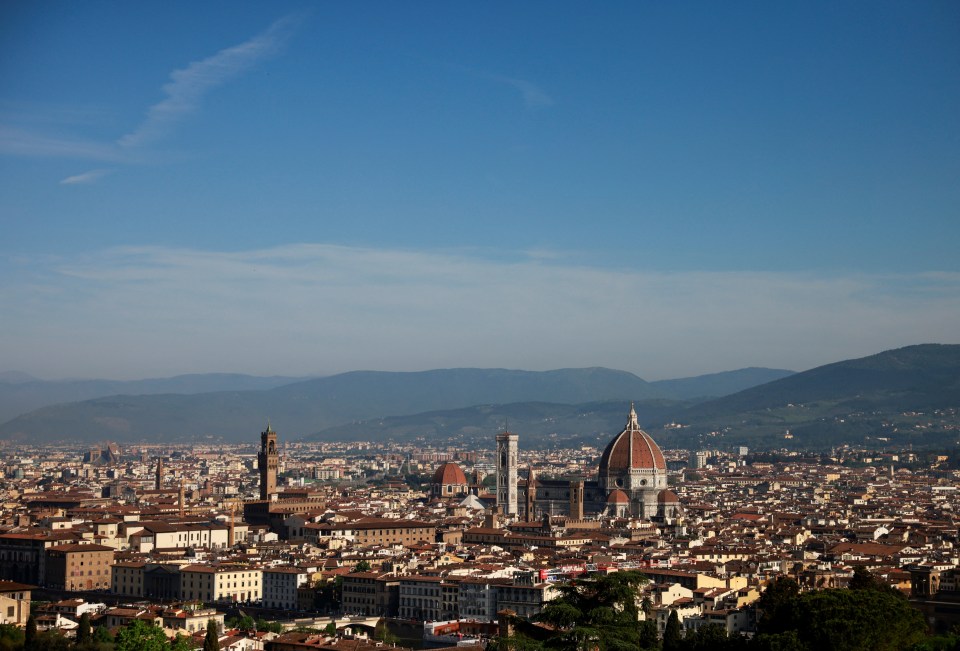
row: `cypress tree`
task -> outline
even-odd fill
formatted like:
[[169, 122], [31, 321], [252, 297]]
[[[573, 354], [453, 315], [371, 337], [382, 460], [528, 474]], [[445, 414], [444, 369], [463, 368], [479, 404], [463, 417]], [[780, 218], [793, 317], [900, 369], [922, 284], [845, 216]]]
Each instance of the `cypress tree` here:
[[220, 651], [218, 628], [215, 620], [209, 619], [207, 626], [207, 631], [203, 647], [203, 651]]
[[676, 610], [671, 610], [669, 617], [666, 624], [663, 636], [662, 647], [662, 651], [680, 651], [683, 645], [679, 617]]
[[79, 645], [84, 645], [90, 642], [92, 638], [90, 619], [89, 613], [83, 613], [79, 621], [79, 627], [78, 627], [76, 640]]
[[37, 634], [37, 626], [35, 618], [31, 613], [27, 621], [25, 630], [24, 647], [26, 649], [33, 648], [36, 642]]

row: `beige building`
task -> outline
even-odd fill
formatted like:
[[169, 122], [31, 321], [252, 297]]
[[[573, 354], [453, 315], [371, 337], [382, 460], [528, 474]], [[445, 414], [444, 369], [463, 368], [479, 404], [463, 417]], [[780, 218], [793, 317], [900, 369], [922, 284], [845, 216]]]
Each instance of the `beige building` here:
[[209, 620], [214, 620], [220, 632], [224, 631], [224, 613], [218, 612], [213, 608], [179, 608], [164, 610], [162, 614], [163, 628], [191, 634], [206, 630]]
[[201, 601], [205, 603], [222, 602], [259, 602], [262, 598], [262, 569], [246, 566], [220, 566], [190, 565], [180, 568], [180, 598], [189, 601]]
[[50, 547], [46, 551], [46, 585], [51, 588], [72, 591], [111, 589], [111, 570], [113, 562], [114, 548], [105, 546], [89, 544], [67, 544]]
[[154, 550], [194, 548], [223, 549], [229, 547], [229, 525], [218, 523], [175, 524], [152, 522], [128, 523], [125, 528], [129, 537], [130, 549], [146, 554]]
[[329, 530], [330, 536], [345, 538], [360, 546], [414, 545], [435, 542], [436, 536], [436, 525], [427, 522], [369, 517], [350, 523], [334, 524]]
[[22, 627], [25, 626], [30, 614], [31, 594], [33, 586], [9, 581], [0, 581], [0, 624], [4, 624]]

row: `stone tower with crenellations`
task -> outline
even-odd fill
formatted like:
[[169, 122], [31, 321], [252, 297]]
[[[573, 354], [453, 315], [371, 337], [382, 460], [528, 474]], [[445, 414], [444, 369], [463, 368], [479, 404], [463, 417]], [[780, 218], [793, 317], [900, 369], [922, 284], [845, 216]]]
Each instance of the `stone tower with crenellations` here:
[[277, 435], [268, 422], [266, 430], [261, 433], [261, 446], [258, 455], [258, 466], [260, 473], [260, 500], [276, 500], [277, 490], [278, 455], [277, 444]]

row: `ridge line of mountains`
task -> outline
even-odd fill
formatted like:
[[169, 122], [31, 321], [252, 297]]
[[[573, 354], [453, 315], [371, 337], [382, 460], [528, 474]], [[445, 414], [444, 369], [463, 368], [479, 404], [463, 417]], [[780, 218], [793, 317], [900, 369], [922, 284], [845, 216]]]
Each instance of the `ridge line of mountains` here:
[[[343, 440], [448, 441], [467, 446], [481, 446], [508, 421], [530, 447], [603, 443], [622, 428], [628, 403], [635, 400], [642, 424], [665, 447], [719, 447], [744, 443], [756, 447], [828, 447], [842, 443], [957, 445], [956, 413], [960, 403], [960, 345], [921, 344], [823, 366], [800, 373], [779, 369], [754, 368], [650, 383], [631, 373], [603, 368], [566, 369], [538, 372], [501, 369], [448, 369], [414, 372], [357, 371], [312, 379], [214, 374], [125, 382], [98, 380], [45, 382], [9, 373], [0, 375], [0, 440], [37, 442], [64, 441], [254, 441], [259, 427], [270, 418], [288, 440]], [[915, 422], [917, 412], [927, 416], [921, 428]]]

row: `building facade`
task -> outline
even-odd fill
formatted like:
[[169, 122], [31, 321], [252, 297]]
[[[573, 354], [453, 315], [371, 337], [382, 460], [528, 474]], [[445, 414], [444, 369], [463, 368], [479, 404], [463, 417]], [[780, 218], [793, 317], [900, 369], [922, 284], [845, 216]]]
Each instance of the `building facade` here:
[[308, 574], [307, 570], [295, 567], [275, 567], [262, 570], [262, 607], [289, 610], [298, 610], [298, 589], [308, 581]]
[[180, 568], [180, 598], [189, 601], [201, 601], [205, 603], [224, 602], [244, 603], [262, 601], [262, 573], [260, 569], [247, 566], [224, 566], [190, 565]]
[[68, 544], [50, 547], [46, 551], [46, 586], [56, 589], [71, 591], [102, 590], [110, 589], [114, 549], [106, 546], [90, 544]]

